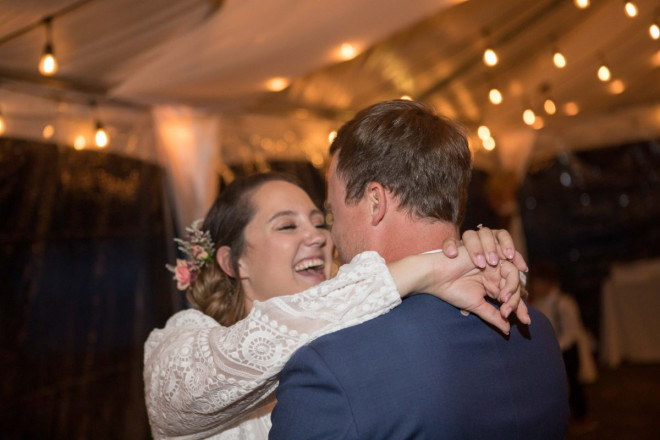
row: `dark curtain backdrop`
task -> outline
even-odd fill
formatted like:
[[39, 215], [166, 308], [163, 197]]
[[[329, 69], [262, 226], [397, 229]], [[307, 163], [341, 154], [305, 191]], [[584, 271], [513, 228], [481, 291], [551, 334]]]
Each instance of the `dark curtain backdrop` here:
[[171, 216], [164, 190], [164, 173], [160, 168], [139, 161], [97, 151], [76, 151], [70, 148], [28, 141], [0, 139], [0, 364], [2, 392], [0, 403], [0, 439], [64, 439], [149, 438], [149, 432], [143, 400], [142, 364], [143, 344], [151, 328], [162, 327], [180, 300], [164, 267], [173, 251]]
[[600, 329], [600, 291], [613, 263], [660, 257], [660, 141], [646, 141], [562, 155], [530, 169], [518, 193], [526, 236], [532, 277], [534, 263], [543, 260], [550, 260], [558, 266], [563, 290], [573, 294], [579, 303], [585, 324], [597, 337]]

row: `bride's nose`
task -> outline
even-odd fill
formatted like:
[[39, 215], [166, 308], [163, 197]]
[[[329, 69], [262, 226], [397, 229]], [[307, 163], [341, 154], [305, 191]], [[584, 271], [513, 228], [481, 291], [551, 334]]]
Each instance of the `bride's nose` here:
[[307, 229], [305, 239], [305, 244], [312, 246], [318, 246], [320, 247], [326, 244], [327, 240], [326, 233], [325, 235], [324, 230], [320, 229], [313, 225], [309, 225]]

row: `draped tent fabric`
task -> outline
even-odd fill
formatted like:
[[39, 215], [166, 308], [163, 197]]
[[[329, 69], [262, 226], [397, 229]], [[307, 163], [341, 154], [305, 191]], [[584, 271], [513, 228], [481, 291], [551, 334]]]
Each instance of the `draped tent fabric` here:
[[180, 235], [185, 235], [185, 228], [191, 224], [193, 220], [203, 218], [217, 195], [218, 185], [217, 173], [219, 160], [219, 121], [217, 116], [194, 110], [188, 107], [156, 106], [153, 110], [153, 114], [157, 146], [163, 167], [167, 172], [168, 178], [174, 198], [177, 223]]
[[[639, 16], [633, 19], [625, 17], [619, 0], [594, 1], [587, 10], [578, 10], [571, 2], [562, 0], [527, 1], [447, 0], [321, 0], [310, 2], [291, 0], [142, 0], [59, 0], [47, 1], [2, 2], [3, 18], [0, 22], [0, 106], [7, 124], [7, 136], [41, 139], [42, 127], [55, 121], [54, 141], [72, 146], [77, 132], [84, 132], [89, 146], [93, 124], [92, 112], [83, 110], [90, 99], [99, 99], [99, 113], [111, 131], [109, 151], [152, 160], [149, 148], [144, 148], [144, 126], [128, 128], [122, 113], [151, 115], [151, 105], [188, 105], [218, 112], [220, 117], [241, 121], [267, 114], [281, 116], [285, 124], [294, 125], [297, 112], [306, 111], [336, 128], [356, 111], [376, 101], [408, 95], [431, 103], [437, 110], [466, 124], [471, 132], [482, 122], [488, 124], [497, 143], [496, 152], [486, 152], [476, 137], [472, 141], [476, 164], [484, 170], [503, 165], [519, 172], [529, 163], [571, 150], [597, 147], [611, 142], [613, 134], [621, 143], [660, 137], [659, 81], [660, 51], [648, 34], [648, 25], [654, 18], [655, 0], [638, 0]], [[41, 19], [53, 14], [52, 35], [60, 70], [51, 78], [41, 77], [36, 69], [45, 34]], [[560, 112], [546, 119], [546, 128], [537, 132], [521, 123], [520, 114], [526, 102], [538, 111], [545, 93], [555, 98]], [[624, 81], [624, 92], [616, 94], [594, 77], [600, 54], [606, 57], [615, 79]], [[495, 68], [486, 68], [480, 60], [484, 47], [495, 44], [501, 60]], [[550, 63], [553, 44], [562, 48], [569, 60], [566, 69], [557, 69]], [[289, 87], [277, 94], [266, 90], [264, 81], [276, 76], [291, 80]], [[497, 107], [487, 102], [488, 87], [498, 84], [505, 101]], [[581, 104], [579, 116], [561, 115], [561, 105], [569, 100]], [[353, 43], [357, 57], [347, 60], [337, 57], [340, 44]], [[519, 141], [523, 131], [536, 140], [529, 154]], [[291, 157], [300, 156], [300, 146], [290, 144]], [[232, 136], [233, 126], [226, 125], [222, 136]], [[44, 104], [25, 106], [35, 100]], [[270, 151], [260, 151], [269, 159]]]
[[360, 48], [367, 48], [393, 32], [399, 30], [457, 2], [456, 0], [414, 0], [410, 6], [402, 7], [400, 0], [350, 0], [316, 1], [282, 0], [265, 2], [249, 0], [226, 0], [220, 10], [208, 20], [185, 35], [158, 48], [158, 56], [142, 66], [110, 92], [113, 96], [142, 101], [185, 100], [208, 104], [233, 106], [253, 100], [265, 91], [264, 84], [267, 79], [275, 76], [292, 78], [339, 61], [339, 57], [330, 53], [344, 41], [354, 42]]
[[[121, 82], [141, 66], [158, 56], [159, 47], [199, 26], [218, 9], [214, 8], [215, 1], [203, 0], [179, 0], [175, 1], [147, 0], [136, 1], [126, 0], [99, 1], [94, 0], [23, 0], [19, 2], [1, 1], [0, 37], [7, 37], [27, 26], [64, 10], [71, 10], [59, 16], [55, 15], [51, 25], [55, 53], [59, 61], [57, 79], [80, 88], [101, 93]], [[34, 70], [43, 49], [45, 33], [43, 26], [39, 26], [28, 32], [4, 42], [0, 46], [2, 57], [0, 68], [3, 76], [23, 77], [34, 80], [39, 74]]]

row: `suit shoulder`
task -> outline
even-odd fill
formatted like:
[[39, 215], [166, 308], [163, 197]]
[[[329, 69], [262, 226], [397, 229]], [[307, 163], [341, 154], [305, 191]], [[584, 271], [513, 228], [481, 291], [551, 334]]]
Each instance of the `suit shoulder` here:
[[419, 294], [405, 299], [402, 303], [387, 313], [360, 324], [343, 329], [323, 336], [309, 343], [307, 347], [321, 353], [327, 350], [338, 351], [364, 350], [369, 344], [376, 345], [400, 338], [402, 330], [408, 334], [428, 329], [428, 321], [434, 321], [436, 325], [444, 325], [454, 319], [464, 318], [456, 308], [431, 295], [425, 294]]

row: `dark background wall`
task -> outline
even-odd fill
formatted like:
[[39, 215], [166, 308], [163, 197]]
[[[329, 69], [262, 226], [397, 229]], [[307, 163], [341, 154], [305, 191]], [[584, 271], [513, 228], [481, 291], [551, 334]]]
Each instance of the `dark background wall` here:
[[163, 325], [175, 305], [171, 283], [163, 268], [172, 249], [170, 213], [164, 193], [164, 174], [158, 167], [122, 157], [93, 151], [78, 151], [49, 144], [0, 139], [0, 326], [0, 385], [0, 439], [146, 438], [149, 432], [143, 401], [142, 368], [142, 346], [151, 328]]
[[562, 155], [530, 169], [519, 190], [518, 197], [526, 234], [532, 277], [534, 263], [543, 260], [553, 261], [559, 268], [563, 289], [575, 296], [580, 306], [585, 323], [596, 337], [599, 332], [600, 293], [602, 285], [609, 274], [612, 264], [660, 257], [660, 141], [649, 141]]

